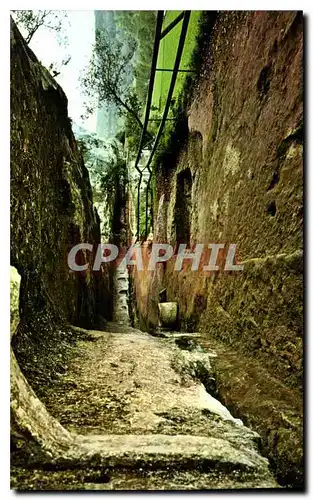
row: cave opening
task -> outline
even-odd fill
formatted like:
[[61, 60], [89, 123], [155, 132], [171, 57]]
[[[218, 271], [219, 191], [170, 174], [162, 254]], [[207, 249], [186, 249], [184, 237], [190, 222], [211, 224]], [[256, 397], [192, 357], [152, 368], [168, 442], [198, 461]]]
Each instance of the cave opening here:
[[190, 247], [190, 239], [191, 217], [191, 207], [192, 185], [192, 176], [189, 167], [181, 172], [177, 176], [176, 198], [175, 209], [175, 224], [177, 248], [178, 248], [179, 244], [187, 244], [187, 247]]

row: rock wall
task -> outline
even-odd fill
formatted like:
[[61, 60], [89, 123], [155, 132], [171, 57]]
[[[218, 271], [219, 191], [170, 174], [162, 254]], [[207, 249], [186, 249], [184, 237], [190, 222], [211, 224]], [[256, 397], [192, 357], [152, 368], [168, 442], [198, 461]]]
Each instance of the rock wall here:
[[[12, 20], [11, 25], [11, 263], [21, 275], [20, 312], [21, 323], [14, 340], [15, 351], [24, 370], [32, 371], [49, 356], [48, 342], [55, 350], [66, 334], [55, 326], [68, 323], [84, 326], [94, 326], [107, 315], [106, 300], [108, 294], [105, 268], [99, 276], [89, 273], [75, 273], [69, 269], [67, 262], [68, 251], [79, 242], [100, 243], [99, 218], [93, 206], [89, 177], [76, 144], [67, 110], [67, 99], [63, 91], [28, 47]], [[92, 259], [92, 254], [87, 252], [80, 256], [81, 264]]]
[[[154, 328], [158, 320], [157, 314], [158, 292], [166, 287], [167, 301], [178, 301], [181, 329], [202, 332], [261, 362], [273, 376], [297, 392], [302, 385], [303, 276], [302, 272], [303, 196], [303, 24], [302, 12], [222, 12], [217, 14], [206, 52], [202, 75], [194, 89], [186, 115], [187, 133], [177, 154], [168, 150], [156, 167], [157, 203], [158, 213], [154, 226], [154, 241], [175, 245], [182, 241], [191, 247], [197, 243], [236, 243], [237, 259], [244, 264], [243, 272], [215, 272], [207, 273], [191, 271], [188, 262], [180, 272], [174, 270], [174, 260], [160, 265], [154, 273], [142, 272], [135, 274], [133, 285], [141, 327]], [[148, 287], [148, 297], [142, 292]], [[273, 453], [284, 455], [285, 450]], [[281, 438], [288, 442], [290, 436]]]
[[[157, 166], [159, 211], [155, 226], [155, 241], [169, 242], [173, 245], [183, 241], [191, 246], [197, 243], [236, 243], [238, 252], [238, 260], [244, 263], [244, 272], [212, 272], [210, 279], [201, 272], [191, 272], [189, 264], [180, 272], [173, 271], [173, 261], [166, 265], [162, 286], [166, 286], [168, 300], [178, 300], [182, 324], [189, 329], [208, 329], [231, 344], [243, 344], [246, 349], [260, 353], [270, 361], [275, 358], [275, 370], [291, 384], [297, 384], [301, 373], [302, 289], [302, 233], [303, 229], [302, 124], [302, 15], [295, 13], [254, 12], [250, 13], [222, 13], [218, 17], [213, 30], [205, 71], [192, 100], [188, 113], [188, 136], [174, 163], [162, 163]], [[142, 306], [141, 313], [149, 321], [150, 310]], [[153, 300], [159, 291], [154, 289], [149, 292]]]

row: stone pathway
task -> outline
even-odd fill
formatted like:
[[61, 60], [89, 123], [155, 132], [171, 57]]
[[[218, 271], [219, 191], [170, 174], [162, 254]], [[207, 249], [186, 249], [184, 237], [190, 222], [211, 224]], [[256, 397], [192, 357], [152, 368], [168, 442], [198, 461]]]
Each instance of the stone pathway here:
[[79, 442], [101, 456], [101, 464], [93, 468], [89, 464], [75, 471], [18, 469], [19, 486], [24, 483], [26, 489], [147, 489], [205, 489], [278, 488], [277, 484], [268, 468], [268, 462], [258, 451], [259, 436], [232, 417], [228, 410], [209, 394], [200, 380], [210, 376], [210, 355], [196, 350], [181, 350], [171, 338], [156, 338], [127, 326], [111, 324], [108, 332], [77, 330], [88, 333], [89, 340], [77, 342], [71, 362], [57, 385], [46, 394], [44, 402], [48, 410], [67, 430], [76, 435]]

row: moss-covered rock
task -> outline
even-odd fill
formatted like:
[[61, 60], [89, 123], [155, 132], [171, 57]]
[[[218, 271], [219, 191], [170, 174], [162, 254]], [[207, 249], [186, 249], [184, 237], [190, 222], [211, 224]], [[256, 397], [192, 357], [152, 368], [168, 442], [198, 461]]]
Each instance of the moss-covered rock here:
[[[106, 270], [95, 275], [91, 269], [81, 274], [70, 270], [67, 261], [68, 252], [76, 243], [86, 242], [96, 244], [100, 242], [99, 218], [93, 206], [91, 189], [88, 173], [76, 144], [67, 110], [67, 99], [62, 89], [37, 59], [23, 39], [13, 21], [11, 21], [11, 263], [18, 271], [21, 277], [20, 308], [21, 322], [13, 341], [14, 349], [24, 371], [30, 376], [41, 362], [48, 375], [50, 366], [52, 373], [57, 369], [51, 361], [69, 331], [58, 327], [68, 322], [84, 326], [96, 325], [101, 315], [106, 317]], [[94, 255], [90, 252], [80, 253], [80, 264], [92, 261]]]
[[[137, 293], [137, 309], [141, 325], [157, 324], [155, 312], [159, 291], [166, 287], [168, 301], [177, 301], [181, 328], [190, 331], [201, 331], [233, 348], [243, 355], [262, 363], [273, 376], [287, 387], [296, 390], [301, 398], [302, 375], [303, 287], [303, 17], [300, 12], [229, 12], [218, 12], [204, 48], [201, 75], [189, 96], [189, 103], [184, 111], [189, 131], [179, 135], [179, 124], [175, 131], [175, 146], [158, 156], [155, 168], [157, 198], [154, 212], [166, 201], [166, 233], [162, 243], [185, 243], [191, 247], [195, 244], [221, 243], [237, 245], [237, 260], [244, 263], [244, 272], [222, 272], [226, 253], [221, 251], [218, 261], [220, 272], [191, 271], [191, 264], [186, 261], [179, 272], [174, 270], [174, 259], [162, 267], [162, 279], [156, 280], [157, 273], [140, 272], [135, 275], [133, 287], [141, 292], [143, 282], [149, 294]], [[294, 448], [293, 438], [283, 430], [287, 442], [283, 458], [274, 441], [268, 448], [272, 457], [280, 462], [277, 468], [282, 469], [299, 484], [302, 448], [298, 441], [295, 462], [290, 459]], [[158, 234], [161, 226], [156, 218], [154, 232]], [[264, 425], [264, 432], [270, 426], [268, 417]], [[202, 264], [208, 264], [208, 253]], [[273, 428], [277, 425], [273, 416]]]
[[21, 279], [19, 274], [15, 268], [11, 266], [10, 271], [10, 331], [11, 339], [14, 334], [16, 330], [20, 320], [19, 313], [19, 305], [20, 283]]

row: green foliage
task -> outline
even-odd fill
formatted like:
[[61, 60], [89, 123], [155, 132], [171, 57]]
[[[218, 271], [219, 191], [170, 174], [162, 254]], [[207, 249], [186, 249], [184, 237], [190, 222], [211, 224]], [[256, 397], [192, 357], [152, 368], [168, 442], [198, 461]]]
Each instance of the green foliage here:
[[[78, 145], [83, 157], [85, 165], [88, 169], [92, 186], [94, 192], [106, 190], [111, 191], [115, 189], [116, 181], [122, 174], [125, 167], [125, 161], [122, 154], [122, 146], [116, 141], [111, 142], [106, 145], [104, 145], [102, 140], [88, 135], [88, 138], [81, 138], [77, 140]], [[95, 149], [99, 147], [106, 150], [106, 156], [101, 156], [95, 153]]]
[[[142, 129], [132, 118], [131, 115], [127, 114], [125, 118], [125, 135], [127, 138], [128, 149], [131, 155], [136, 155], [139, 147]], [[137, 108], [139, 112], [139, 102], [137, 102]]]
[[105, 162], [106, 167], [101, 175], [100, 181], [101, 189], [111, 193], [114, 192], [119, 181], [125, 177], [126, 173], [126, 165], [125, 160], [122, 155], [120, 148], [117, 143], [112, 143], [112, 153], [108, 161]]
[[129, 113], [139, 126], [142, 127], [141, 121], [137, 113], [136, 99], [132, 90], [132, 80], [129, 75], [132, 71], [132, 60], [136, 50], [137, 44], [134, 38], [126, 34], [122, 42], [118, 37], [112, 38], [106, 28], [96, 32], [96, 40], [89, 66], [86, 70], [81, 80], [83, 85], [83, 91], [88, 98], [94, 100], [94, 107], [98, 107], [99, 103], [104, 102], [117, 105], [121, 113]]
[[[157, 195], [156, 191], [157, 173], [161, 168], [167, 168], [174, 163], [177, 154], [188, 133], [188, 128], [186, 111], [194, 83], [199, 74], [202, 61], [201, 52], [206, 39], [209, 39], [210, 31], [214, 22], [214, 13], [192, 12], [180, 68], [191, 69], [194, 73], [182, 73], [178, 77], [170, 109], [170, 114], [175, 120], [167, 122], [158, 147], [152, 166], [153, 173], [150, 187], [152, 195], [152, 202], [149, 195], [148, 226], [148, 233], [152, 220], [152, 213]], [[181, 26], [179, 24], [168, 36], [162, 40], [159, 58], [158, 67], [173, 68]], [[162, 111], [164, 105], [171, 77], [171, 73], [157, 73], [157, 78], [153, 96], [152, 111], [159, 111], [159, 105]], [[141, 131], [136, 125], [129, 114], [125, 122], [125, 135], [127, 139], [129, 151], [135, 156], [138, 150]], [[143, 188], [140, 200], [140, 237], [144, 236], [145, 232], [146, 209], [146, 196]], [[156, 136], [160, 121], [150, 121], [146, 141]], [[124, 24], [128, 23], [130, 28], [135, 32], [132, 21], [137, 17], [127, 12], [120, 15], [124, 18]], [[177, 17], [178, 12], [167, 12], [164, 24], [164, 28]], [[163, 93], [160, 97], [160, 84]], [[139, 98], [136, 104], [140, 106]], [[137, 191], [133, 194], [137, 197]], [[136, 204], [136, 214], [138, 209]], [[151, 57], [149, 62], [151, 66]]]
[[89, 172], [91, 183], [94, 188], [101, 183], [101, 178], [102, 174], [107, 167], [106, 161], [109, 157], [110, 153], [110, 148], [108, 144], [94, 133], [89, 133], [82, 128], [75, 126], [75, 134], [78, 145], [83, 157], [86, 166]]
[[[56, 39], [59, 45], [66, 48], [68, 44], [68, 40], [66, 34], [66, 30], [69, 24], [67, 12], [65, 11], [39, 10], [14, 10], [10, 12], [25, 40], [28, 44], [32, 41], [35, 34], [43, 28], [54, 33]], [[53, 61], [48, 67], [48, 68], [54, 78], [61, 73], [63, 67], [67, 65], [71, 60], [71, 56], [65, 53], [62, 59], [61, 58], [57, 61]]]
[[134, 68], [134, 73], [136, 81], [136, 92], [139, 100], [143, 105], [146, 100], [148, 84], [149, 80], [153, 47], [156, 18], [156, 11], [117, 11], [116, 14], [117, 23], [125, 33], [134, 38], [137, 42], [138, 48], [136, 56], [136, 62]]
[[[15, 22], [22, 32], [27, 44], [31, 41], [36, 32], [42, 27], [54, 31], [58, 35], [59, 35], [64, 28], [64, 23], [67, 19], [67, 15], [66, 11], [42, 10], [11, 10]], [[65, 44], [65, 38], [59, 36], [58, 39], [59, 43]]]
[[195, 36], [195, 29], [193, 29], [193, 50], [188, 49], [189, 68], [195, 72], [184, 75], [184, 79], [178, 87], [175, 92], [176, 97], [172, 112], [174, 120], [167, 123], [155, 155], [152, 166], [153, 170], [153, 175], [156, 176], [156, 172], [160, 169], [161, 165], [167, 166], [173, 164], [175, 157], [186, 137], [188, 132], [187, 117], [187, 110], [195, 83], [198, 79], [203, 61], [205, 50], [209, 43], [212, 30], [216, 17], [216, 12], [206, 11], [197, 13], [197, 28]]
[[[141, 128], [136, 121], [135, 123], [130, 114], [126, 114], [125, 117], [125, 126], [124, 124], [125, 137], [127, 137], [128, 151], [133, 157], [136, 156], [138, 151], [142, 132], [142, 128]], [[133, 88], [131, 95], [131, 102], [133, 107], [139, 115], [141, 108], [142, 110], [142, 105], [137, 96]], [[146, 132], [144, 145], [151, 142], [157, 131], [157, 125], [150, 127], [150, 130]]]
[[[84, 160], [85, 164], [89, 171], [93, 194], [93, 200], [101, 216], [101, 228], [102, 236], [109, 241], [113, 237], [114, 219], [118, 211], [116, 205], [120, 197], [121, 190], [127, 181], [127, 172], [126, 163], [122, 153], [122, 146], [118, 140], [111, 142], [104, 146], [102, 140], [90, 135], [77, 141]], [[100, 156], [97, 152], [98, 145], [106, 150], [106, 155]]]
[[96, 198], [105, 207], [106, 217], [106, 232], [108, 240], [116, 242], [121, 235], [120, 232], [121, 227], [120, 224], [120, 205], [123, 201], [123, 194], [127, 180], [127, 168], [125, 160], [121, 154], [121, 150], [118, 144], [114, 142], [110, 159], [107, 163], [107, 168], [102, 172], [100, 187], [97, 189]]
[[123, 146], [124, 145], [126, 136], [125, 134], [125, 130], [123, 129], [124, 130], [120, 130], [116, 135], [116, 140], [120, 142]]
[[[181, 31], [181, 21], [161, 40], [157, 65], [158, 68], [166, 68], [173, 69], [177, 50]], [[200, 28], [202, 11], [192, 11], [189, 23], [183, 52], [180, 65], [180, 69], [191, 69], [192, 54], [197, 45], [197, 37]], [[165, 104], [171, 79], [172, 73], [168, 72], [157, 72], [155, 82], [153, 97], [153, 105], [158, 109], [162, 110]], [[173, 96], [176, 100], [184, 86], [184, 81], [189, 73], [178, 73]], [[182, 11], [167, 11], [163, 24], [164, 28], [170, 24]]]

